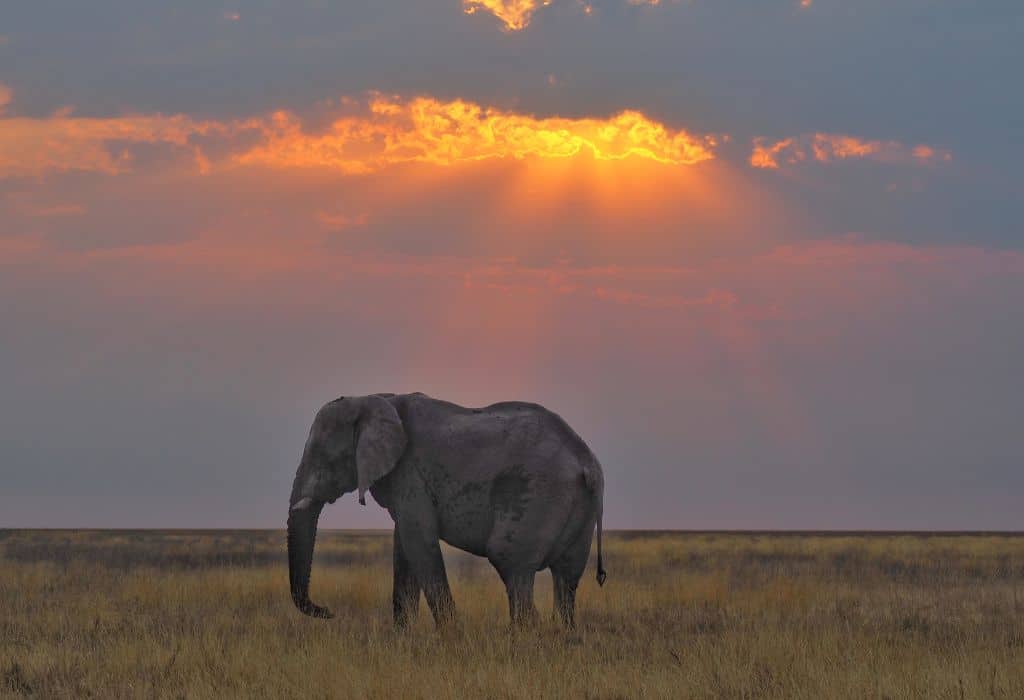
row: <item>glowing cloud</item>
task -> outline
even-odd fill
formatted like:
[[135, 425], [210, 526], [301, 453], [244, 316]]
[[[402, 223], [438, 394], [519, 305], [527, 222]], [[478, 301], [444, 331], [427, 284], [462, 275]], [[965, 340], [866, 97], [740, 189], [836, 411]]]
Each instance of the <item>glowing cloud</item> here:
[[782, 165], [792, 165], [809, 160], [825, 163], [853, 159], [863, 159], [896, 164], [926, 164], [952, 160], [952, 155], [947, 151], [924, 145], [908, 146], [896, 141], [864, 140], [849, 135], [820, 133], [814, 133], [788, 138], [771, 143], [763, 138], [756, 138], [749, 162], [752, 167], [767, 169], [777, 169]]
[[[490, 12], [502, 22], [506, 31], [520, 31], [528, 26], [534, 13], [542, 7], [549, 6], [553, 0], [463, 0], [463, 9], [466, 14], [474, 14], [480, 11]], [[627, 0], [628, 4], [634, 6], [648, 5], [655, 6], [661, 4], [661, 0]], [[585, 14], [590, 15], [593, 11], [592, 4], [583, 0], [578, 0]]]
[[[258, 165], [274, 167], [322, 167], [353, 174], [374, 172], [392, 165], [417, 162], [444, 165], [488, 159], [537, 157], [566, 159], [583, 152], [603, 162], [634, 158], [672, 165], [689, 165], [713, 158], [716, 139], [712, 136], [695, 136], [683, 130], [673, 130], [636, 111], [627, 111], [605, 118], [541, 118], [487, 107], [461, 100], [443, 102], [427, 96], [405, 100], [375, 96], [354, 115], [337, 118], [324, 133], [308, 133], [294, 114], [281, 111], [264, 118], [224, 122], [195, 120], [185, 115], [140, 115], [106, 118], [76, 118], [65, 111], [45, 118], [0, 118], [0, 177], [30, 176], [78, 170], [117, 174], [133, 170], [139, 144], [160, 144], [182, 152], [202, 173], [223, 165]], [[245, 147], [234, 137], [248, 136]], [[352, 108], [354, 100], [341, 101]]]
[[[537, 158], [567, 160], [580, 155], [607, 162], [629, 160], [675, 166], [690, 165], [714, 159], [719, 138], [671, 128], [633, 109], [605, 117], [540, 117], [456, 99], [444, 101], [428, 96], [404, 98], [374, 94], [365, 102], [344, 98], [340, 101], [346, 111], [322, 131], [309, 131], [296, 114], [281, 110], [265, 117], [231, 121], [198, 121], [186, 115], [134, 115], [104, 118], [74, 117], [67, 109], [44, 118], [2, 116], [13, 92], [0, 83], [0, 177], [33, 177], [47, 173], [80, 170], [114, 175], [132, 170], [138, 159], [140, 145], [162, 145], [202, 173], [223, 167], [253, 165], [276, 168], [322, 168], [349, 174], [367, 174], [400, 164], [421, 163], [443, 166], [484, 160]], [[896, 164], [926, 165], [953, 160], [949, 151], [923, 144], [907, 145], [897, 141], [865, 140], [853, 136], [818, 132], [772, 141], [757, 137], [748, 161], [754, 168], [777, 169], [805, 162], [827, 163], [851, 160], [865, 160]]]
[[463, 0], [463, 6], [465, 14], [474, 14], [481, 10], [489, 12], [502, 21], [506, 29], [510, 31], [519, 31], [528, 25], [533, 14], [539, 7], [549, 5], [551, 0]]
[[461, 162], [497, 158], [568, 158], [586, 151], [598, 160], [618, 160], [633, 157], [674, 165], [690, 165], [713, 158], [716, 139], [710, 136], [695, 136], [683, 130], [672, 130], [636, 111], [625, 111], [607, 118], [543, 118], [496, 109], [461, 100], [444, 102], [425, 96], [405, 101], [377, 96], [369, 104], [369, 115], [337, 119], [324, 134], [305, 133], [296, 117], [284, 112], [275, 113], [266, 128], [266, 141], [236, 158], [238, 163], [270, 165], [276, 167], [328, 167], [351, 173], [368, 173], [390, 165], [415, 162], [449, 165]]

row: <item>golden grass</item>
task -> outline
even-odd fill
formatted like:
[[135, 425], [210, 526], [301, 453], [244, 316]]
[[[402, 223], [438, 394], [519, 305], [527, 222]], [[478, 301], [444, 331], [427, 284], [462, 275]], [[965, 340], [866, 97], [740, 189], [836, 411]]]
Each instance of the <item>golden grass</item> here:
[[1023, 698], [1024, 689], [1024, 536], [843, 536], [732, 534], [606, 534], [607, 585], [599, 590], [589, 567], [579, 592], [577, 633], [565, 633], [551, 619], [550, 575], [538, 574], [537, 601], [544, 621], [534, 630], [510, 631], [503, 587], [485, 561], [447, 549], [445, 554], [461, 624], [455, 629], [436, 633], [424, 603], [417, 625], [403, 634], [393, 631], [390, 614], [390, 533], [321, 532], [313, 575], [313, 599], [332, 608], [338, 617], [328, 623], [299, 616], [288, 599], [283, 532], [0, 532], [0, 695], [48, 697], [178, 697], [533, 698]]

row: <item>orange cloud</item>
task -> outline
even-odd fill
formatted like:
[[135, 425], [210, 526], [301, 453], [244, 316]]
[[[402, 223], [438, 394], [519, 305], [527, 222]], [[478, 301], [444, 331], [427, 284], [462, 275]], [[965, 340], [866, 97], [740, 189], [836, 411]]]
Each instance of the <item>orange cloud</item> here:
[[713, 158], [716, 138], [670, 129], [636, 111], [625, 111], [607, 118], [543, 118], [487, 107], [461, 100], [443, 102], [430, 97], [418, 97], [405, 101], [377, 96], [369, 104], [369, 115], [339, 118], [322, 134], [305, 133], [296, 117], [285, 112], [276, 113], [266, 126], [266, 141], [235, 158], [237, 163], [269, 165], [275, 167], [328, 167], [351, 173], [368, 173], [394, 164], [420, 162], [444, 165], [495, 158], [568, 158], [585, 151], [598, 160], [618, 160], [633, 157], [674, 165], [690, 165]]
[[81, 170], [115, 174], [129, 170], [134, 156], [127, 146], [134, 144], [165, 144], [188, 149], [202, 161], [201, 154], [190, 142], [194, 137], [214, 132], [225, 132], [226, 126], [213, 122], [197, 122], [185, 116], [142, 115], [110, 118], [77, 118], [63, 112], [45, 119], [19, 118], [0, 119], [0, 177], [21, 176], [38, 176], [47, 172]]
[[755, 139], [752, 153], [749, 160], [750, 165], [757, 168], [777, 169], [782, 165], [792, 165], [811, 159], [823, 163], [853, 159], [864, 159], [890, 163], [930, 164], [935, 162], [952, 160], [952, 156], [948, 151], [925, 145], [908, 146], [896, 141], [864, 140], [852, 136], [840, 134], [814, 133], [788, 138], [771, 143], [760, 137]]
[[466, 14], [474, 14], [481, 10], [489, 12], [502, 21], [506, 29], [510, 31], [519, 31], [528, 25], [533, 14], [539, 7], [549, 5], [551, 0], [463, 0], [463, 9]]
[[[501, 21], [506, 31], [520, 31], [528, 26], [534, 13], [542, 7], [549, 6], [553, 0], [463, 0], [463, 10], [465, 14], [474, 14], [480, 11], [489, 12]], [[628, 4], [633, 6], [648, 5], [655, 6], [661, 4], [661, 0], [627, 0]], [[578, 0], [585, 14], [590, 15], [593, 11], [592, 5], [584, 0]]]
[[2, 115], [7, 105], [11, 102], [12, 96], [12, 92], [10, 88], [4, 84], [0, 82], [0, 115]]
[[[307, 133], [296, 115], [281, 110], [266, 118], [226, 122], [198, 121], [184, 115], [140, 115], [106, 118], [78, 118], [64, 111], [46, 118], [0, 118], [0, 177], [37, 176], [47, 173], [80, 170], [117, 174], [131, 170], [136, 159], [132, 148], [140, 144], [162, 144], [183, 150], [202, 174], [224, 164], [255, 164], [274, 167], [323, 167], [350, 173], [371, 173], [391, 165], [414, 162], [448, 165], [460, 162], [502, 158], [568, 158], [584, 152], [599, 160], [613, 161], [634, 157], [665, 164], [692, 164], [713, 158], [716, 138], [671, 129], [637, 111], [625, 111], [607, 118], [543, 118], [487, 107], [461, 100], [442, 101], [426, 96], [406, 100], [374, 96], [362, 114], [337, 118], [324, 133]], [[257, 144], [240, 151], [231, 139], [244, 133], [257, 137]], [[212, 138], [218, 139], [219, 154], [216, 159], [199, 146]]]

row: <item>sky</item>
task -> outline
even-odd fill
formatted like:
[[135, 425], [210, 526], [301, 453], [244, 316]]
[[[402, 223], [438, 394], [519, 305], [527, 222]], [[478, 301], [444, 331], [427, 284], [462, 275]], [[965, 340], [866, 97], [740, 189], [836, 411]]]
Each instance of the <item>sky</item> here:
[[[559, 413], [589, 442], [606, 473], [606, 528], [817, 529], [1024, 529], [1024, 176], [1023, 5], [1015, 0], [978, 3], [955, 0], [549, 0], [299, 0], [66, 3], [40, 0], [0, 6], [0, 527], [283, 527], [292, 477], [315, 409], [339, 395], [418, 391], [473, 407], [510, 399], [538, 402]], [[387, 512], [348, 496], [323, 512], [323, 527], [388, 527]]]

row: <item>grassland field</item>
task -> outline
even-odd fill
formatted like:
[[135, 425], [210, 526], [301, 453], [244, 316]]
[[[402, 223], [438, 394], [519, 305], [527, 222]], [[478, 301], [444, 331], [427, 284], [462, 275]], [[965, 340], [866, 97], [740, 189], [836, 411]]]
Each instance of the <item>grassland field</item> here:
[[537, 602], [542, 621], [533, 629], [510, 630], [504, 588], [487, 561], [446, 548], [445, 555], [460, 622], [454, 629], [437, 632], [424, 603], [413, 629], [397, 633], [391, 622], [391, 535], [384, 532], [320, 531], [313, 570], [312, 599], [332, 607], [336, 618], [325, 622], [300, 616], [290, 602], [283, 531], [26, 531], [0, 531], [0, 697], [79, 698], [743, 698], [1024, 698], [1024, 535], [690, 533], [619, 532], [605, 534], [606, 586], [597, 587], [592, 563], [579, 588], [576, 632], [563, 631], [551, 617], [550, 574], [538, 573]]

